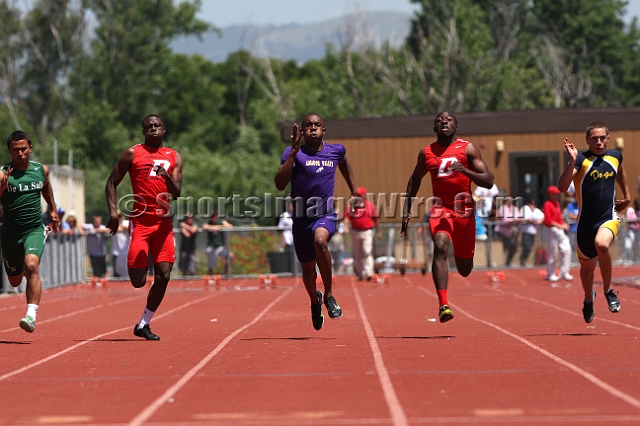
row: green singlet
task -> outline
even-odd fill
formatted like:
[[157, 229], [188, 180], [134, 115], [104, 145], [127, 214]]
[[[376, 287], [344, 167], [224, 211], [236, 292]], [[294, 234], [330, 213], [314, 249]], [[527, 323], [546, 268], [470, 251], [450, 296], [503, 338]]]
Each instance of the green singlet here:
[[[28, 254], [34, 254], [41, 258], [46, 234], [42, 218], [41, 192], [45, 181], [44, 165], [31, 161], [28, 170], [13, 170], [8, 180], [8, 186], [0, 198], [4, 212], [3, 214], [2, 229], [0, 238], [6, 271], [8, 275], [14, 276], [22, 274], [24, 270], [24, 257]], [[2, 170], [5, 174], [11, 163], [2, 166]]]

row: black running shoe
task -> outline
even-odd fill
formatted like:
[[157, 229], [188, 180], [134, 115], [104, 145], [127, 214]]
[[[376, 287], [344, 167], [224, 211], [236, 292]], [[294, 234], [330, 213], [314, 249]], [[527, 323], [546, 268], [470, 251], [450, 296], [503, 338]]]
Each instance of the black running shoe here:
[[329, 317], [332, 319], [338, 319], [342, 317], [343, 313], [339, 305], [333, 296], [328, 296], [324, 298], [324, 303], [327, 309]]
[[609, 310], [613, 313], [619, 312], [620, 310], [620, 301], [618, 297], [617, 296], [617, 292], [611, 288], [606, 292], [605, 293], [605, 297], [606, 297]]
[[160, 340], [160, 337], [151, 332], [150, 329], [149, 324], [145, 324], [142, 328], [139, 328], [138, 325], [134, 326], [134, 335], [138, 337], [142, 337], [146, 339], [147, 340]]
[[596, 291], [592, 289], [592, 301], [584, 301], [583, 303], [583, 307], [582, 311], [583, 313], [583, 317], [586, 323], [591, 323], [594, 318], [595, 312], [594, 307], [594, 303], [596, 296]]
[[452, 311], [448, 305], [441, 305], [439, 309], [439, 319], [441, 323], [443, 323], [453, 319], [454, 315]]
[[317, 295], [319, 299], [318, 303], [314, 305], [311, 305], [312, 319], [313, 326], [315, 330], [319, 330], [322, 328], [324, 321], [324, 317], [322, 311], [322, 307], [323, 295], [321, 291], [316, 291]]

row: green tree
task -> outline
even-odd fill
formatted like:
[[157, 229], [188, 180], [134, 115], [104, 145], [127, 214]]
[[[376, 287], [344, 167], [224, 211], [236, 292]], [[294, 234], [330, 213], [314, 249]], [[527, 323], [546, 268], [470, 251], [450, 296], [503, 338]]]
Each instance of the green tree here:
[[195, 18], [201, 2], [182, 2], [176, 5], [172, 0], [153, 0], [131, 1], [105, 0], [83, 0], [84, 7], [94, 15], [98, 24], [91, 42], [91, 55], [74, 71], [74, 82], [80, 104], [93, 94], [97, 100], [107, 102], [117, 113], [118, 119], [128, 128], [137, 127], [141, 118], [147, 114], [157, 110], [167, 89], [167, 78], [172, 66], [172, 54], [168, 44], [178, 35], [201, 34], [212, 29], [210, 25]]

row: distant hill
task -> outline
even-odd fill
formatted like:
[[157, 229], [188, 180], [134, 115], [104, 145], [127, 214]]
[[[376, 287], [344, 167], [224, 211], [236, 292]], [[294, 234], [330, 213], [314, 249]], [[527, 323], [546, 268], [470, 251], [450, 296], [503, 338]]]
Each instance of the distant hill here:
[[357, 15], [351, 15], [312, 24], [293, 24], [282, 26], [233, 26], [222, 28], [222, 38], [213, 33], [204, 35], [201, 42], [196, 36], [180, 37], [173, 42], [171, 46], [176, 53], [199, 54], [213, 62], [224, 62], [229, 54], [243, 48], [258, 56], [305, 62], [311, 59], [319, 59], [324, 56], [327, 43], [332, 43], [337, 49], [346, 39], [348, 23], [351, 19], [356, 35], [356, 45], [362, 45], [365, 40], [371, 40], [379, 45], [390, 40], [394, 46], [400, 46], [404, 41], [410, 29], [410, 15], [396, 12], [367, 12]]

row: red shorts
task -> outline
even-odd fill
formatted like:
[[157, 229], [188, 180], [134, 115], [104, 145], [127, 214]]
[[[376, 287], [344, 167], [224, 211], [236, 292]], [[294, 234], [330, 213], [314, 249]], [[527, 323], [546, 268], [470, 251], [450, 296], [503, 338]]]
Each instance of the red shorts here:
[[432, 236], [440, 232], [447, 234], [453, 245], [455, 256], [461, 258], [474, 258], [476, 225], [475, 216], [472, 209], [467, 209], [467, 214], [459, 214], [448, 208], [435, 205], [432, 209], [429, 223]]
[[164, 262], [174, 263], [175, 259], [175, 245], [172, 220], [162, 220], [154, 224], [149, 225], [136, 222], [132, 220], [129, 227], [130, 239], [130, 243], [127, 262], [129, 268], [147, 268], [149, 265], [149, 250], [151, 250], [153, 264]]

